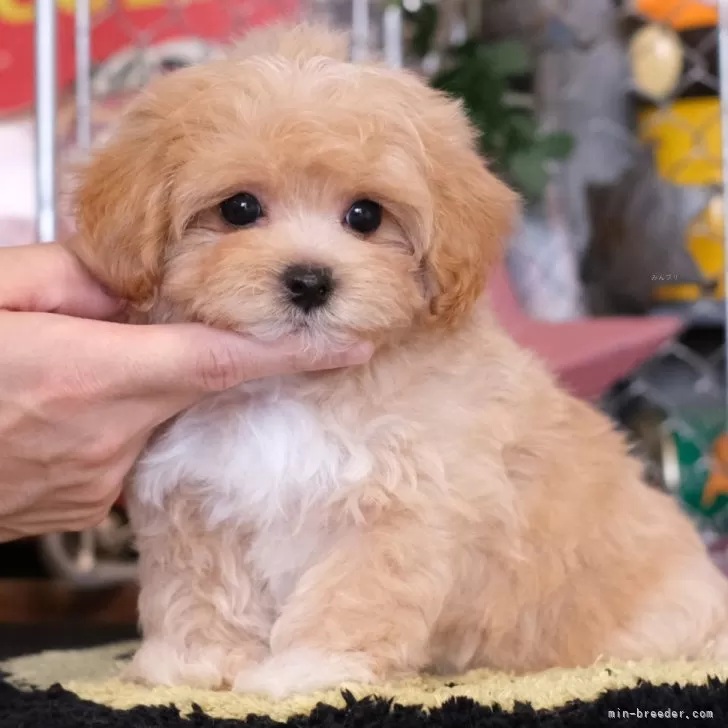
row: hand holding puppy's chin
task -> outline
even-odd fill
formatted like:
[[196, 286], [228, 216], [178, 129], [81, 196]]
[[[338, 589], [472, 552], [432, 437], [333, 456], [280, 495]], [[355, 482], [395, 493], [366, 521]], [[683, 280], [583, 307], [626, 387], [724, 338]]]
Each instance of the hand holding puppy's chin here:
[[[370, 362], [375, 350], [374, 344], [367, 342], [358, 342], [346, 346], [312, 347], [295, 335], [286, 337], [273, 341], [263, 341], [240, 334], [232, 334], [228, 337], [221, 333], [221, 340], [229, 349], [221, 355], [229, 361], [229, 373], [224, 376], [225, 384], [232, 386], [254, 380], [277, 376], [293, 375], [301, 373], [320, 372], [358, 366]], [[212, 348], [209, 353], [210, 357], [217, 356], [217, 352]], [[227, 390], [230, 386], [217, 386], [213, 389]], [[214, 366], [210, 361], [210, 369]]]

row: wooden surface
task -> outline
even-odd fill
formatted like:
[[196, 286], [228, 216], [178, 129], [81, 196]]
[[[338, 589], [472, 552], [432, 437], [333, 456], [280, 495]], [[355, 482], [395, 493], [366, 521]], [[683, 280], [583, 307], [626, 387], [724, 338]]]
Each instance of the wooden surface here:
[[95, 625], [134, 625], [136, 621], [137, 588], [134, 584], [109, 590], [84, 592], [71, 589], [65, 585], [48, 580], [36, 579], [0, 579], [0, 624], [65, 623], [81, 623]]

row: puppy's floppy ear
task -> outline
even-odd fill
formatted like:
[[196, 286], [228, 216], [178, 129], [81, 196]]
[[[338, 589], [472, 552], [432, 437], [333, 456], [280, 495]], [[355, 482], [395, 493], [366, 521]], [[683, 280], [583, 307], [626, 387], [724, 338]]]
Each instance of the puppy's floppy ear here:
[[499, 262], [518, 218], [520, 205], [518, 196], [488, 170], [485, 162], [475, 150], [474, 135], [458, 106], [450, 101], [452, 115], [449, 124], [440, 128], [441, 134], [431, 136], [426, 143], [430, 166], [433, 206], [433, 233], [426, 260], [428, 277], [434, 290], [429, 310], [433, 319], [446, 324], [454, 322], [471, 309], [484, 290], [489, 271]]
[[155, 113], [153, 98], [144, 96], [126, 112], [115, 135], [94, 156], [88, 165], [79, 171], [73, 199], [76, 219], [77, 232], [67, 244], [95, 277], [113, 293], [141, 306], [153, 298], [161, 273], [161, 264], [170, 227], [168, 196], [170, 168], [165, 159], [165, 151], [170, 140], [165, 139], [159, 115]]

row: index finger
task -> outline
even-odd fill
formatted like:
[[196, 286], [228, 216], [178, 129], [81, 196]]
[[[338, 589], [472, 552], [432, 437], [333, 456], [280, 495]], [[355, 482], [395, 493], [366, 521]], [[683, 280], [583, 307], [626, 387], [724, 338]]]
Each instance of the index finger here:
[[144, 326], [133, 326], [121, 324], [102, 324], [108, 334], [106, 352], [118, 351], [114, 364], [118, 385], [131, 389], [153, 392], [176, 392], [186, 398], [197, 398], [207, 393], [224, 390], [251, 380], [273, 376], [353, 366], [368, 361], [373, 351], [371, 344], [361, 342], [346, 349], [330, 351], [313, 351], [304, 347], [295, 339], [266, 343], [227, 331], [218, 330], [199, 324], [190, 323]]

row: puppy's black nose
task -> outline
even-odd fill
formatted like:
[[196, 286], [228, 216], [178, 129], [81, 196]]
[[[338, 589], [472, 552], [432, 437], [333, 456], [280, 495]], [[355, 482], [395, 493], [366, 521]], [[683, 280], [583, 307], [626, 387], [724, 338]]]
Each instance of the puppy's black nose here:
[[322, 306], [328, 301], [334, 288], [334, 284], [332, 272], [329, 268], [306, 265], [293, 265], [285, 270], [282, 277], [283, 284], [288, 292], [290, 301], [299, 308], [306, 312]]

